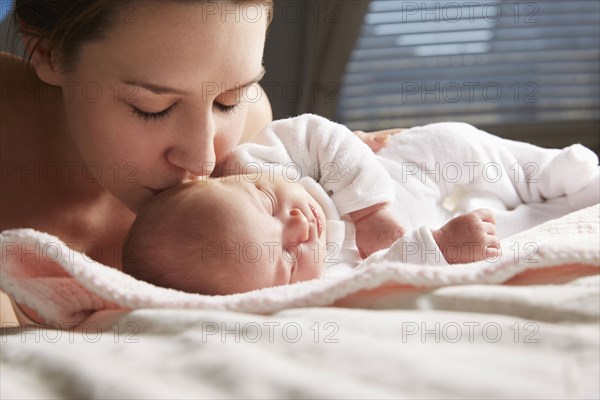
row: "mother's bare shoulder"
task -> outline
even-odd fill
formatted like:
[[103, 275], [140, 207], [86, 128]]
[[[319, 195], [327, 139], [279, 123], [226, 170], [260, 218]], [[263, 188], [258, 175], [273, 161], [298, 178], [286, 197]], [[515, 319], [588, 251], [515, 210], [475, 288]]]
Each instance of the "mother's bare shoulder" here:
[[[2, 121], [5, 122], [19, 116], [29, 108], [30, 112], [33, 105], [32, 101], [38, 97], [36, 89], [39, 89], [38, 79], [31, 66], [29, 69], [22, 58], [6, 52], [0, 52], [0, 101], [3, 111]], [[3, 130], [3, 137], [6, 133], [6, 129]], [[6, 128], [6, 124], [3, 123], [3, 127]]]
[[[0, 51], [0, 67], [2, 67], [2, 71], [4, 72], [4, 67], [9, 68], [18, 64], [22, 63], [23, 59], [22, 58], [10, 53], [4, 51]], [[3, 80], [5, 76], [3, 74], [1, 78]]]
[[[3, 84], [2, 88], [3, 96], [10, 96], [12, 93], [7, 89], [11, 89], [10, 84], [18, 85], [20, 83], [25, 83], [32, 78], [31, 71], [28, 72], [27, 63], [22, 58], [7, 52], [0, 51], [0, 80]], [[6, 99], [2, 98], [3, 102]], [[29, 68], [30, 71], [33, 68]]]
[[3, 106], [14, 107], [12, 108], [24, 107], [30, 111], [34, 109], [43, 109], [52, 104], [59, 104], [61, 87], [49, 85], [39, 79], [33, 66], [29, 65], [23, 58], [6, 52], [0, 52], [0, 78], [2, 94], [0, 100]]
[[19, 137], [18, 132], [22, 131], [21, 126], [25, 116], [29, 113], [30, 117], [26, 119], [31, 120], [31, 106], [28, 107], [24, 99], [23, 93], [28, 93], [28, 89], [32, 87], [26, 71], [26, 65], [21, 58], [6, 52], [0, 52], [0, 103], [2, 111], [2, 118], [0, 118], [0, 138], [2, 145], [1, 157], [3, 162], [7, 161], [7, 158], [14, 158], [14, 145], [13, 141]]
[[2, 129], [1, 137], [4, 141], [11, 137], [18, 141], [24, 141], [29, 134], [36, 134], [48, 128], [48, 124], [54, 120], [56, 113], [56, 108], [60, 103], [60, 88], [46, 84], [39, 79], [33, 67], [29, 66], [22, 58], [6, 52], [0, 52], [0, 102], [2, 110], [2, 117], [0, 121]]

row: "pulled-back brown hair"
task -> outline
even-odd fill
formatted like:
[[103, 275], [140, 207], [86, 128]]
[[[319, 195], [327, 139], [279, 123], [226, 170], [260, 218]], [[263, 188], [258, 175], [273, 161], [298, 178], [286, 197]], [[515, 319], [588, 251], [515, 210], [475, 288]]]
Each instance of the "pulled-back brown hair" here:
[[[135, 4], [141, 0], [16, 0], [10, 23], [14, 27], [11, 42], [11, 49], [14, 54], [20, 33], [35, 38], [48, 40], [52, 46], [60, 49], [58, 61], [64, 71], [68, 73], [76, 67], [81, 47], [86, 43], [101, 39], [120, 18], [127, 18]], [[273, 12], [273, 0], [228, 0], [240, 4], [260, 4], [268, 7], [267, 24], [271, 23]], [[205, 0], [175, 0], [180, 2], [191, 3], [209, 3], [215, 1]], [[22, 56], [29, 64], [34, 49]]]

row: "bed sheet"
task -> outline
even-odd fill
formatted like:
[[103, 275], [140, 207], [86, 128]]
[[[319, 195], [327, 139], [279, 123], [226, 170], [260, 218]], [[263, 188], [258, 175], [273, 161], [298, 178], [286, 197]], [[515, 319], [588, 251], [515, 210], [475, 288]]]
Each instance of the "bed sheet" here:
[[534, 285], [524, 280], [501, 285], [470, 285], [406, 291], [401, 295], [392, 289], [393, 298], [377, 296], [375, 301], [361, 303], [364, 308], [318, 307], [283, 310], [267, 316], [215, 310], [149, 309], [98, 312], [73, 331], [59, 331], [46, 328], [22, 327], [3, 327], [1, 339], [1, 395], [2, 399], [24, 398], [432, 398], [599, 398], [598, 377], [600, 373], [600, 279], [597, 273], [583, 274], [556, 270]]

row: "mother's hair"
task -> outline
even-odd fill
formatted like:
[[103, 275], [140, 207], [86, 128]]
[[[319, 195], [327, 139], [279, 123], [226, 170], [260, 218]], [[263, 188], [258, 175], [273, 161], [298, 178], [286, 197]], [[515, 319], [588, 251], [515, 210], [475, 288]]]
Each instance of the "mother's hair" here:
[[[135, 4], [140, 0], [16, 0], [10, 24], [19, 29], [13, 29], [14, 34], [11, 39], [11, 51], [15, 53], [19, 33], [35, 39], [46, 39], [54, 47], [58, 48], [61, 52], [57, 56], [57, 60], [64, 72], [68, 73], [73, 71], [76, 67], [81, 47], [86, 43], [100, 39], [120, 18], [128, 18], [135, 9]], [[267, 7], [267, 25], [271, 23], [273, 12], [273, 0], [227, 0], [232, 3], [253, 5], [260, 4]], [[216, 3], [209, 0], [175, 0], [182, 3]], [[34, 50], [40, 42], [33, 47], [26, 50], [29, 54], [24, 54], [23, 58], [29, 63]]]

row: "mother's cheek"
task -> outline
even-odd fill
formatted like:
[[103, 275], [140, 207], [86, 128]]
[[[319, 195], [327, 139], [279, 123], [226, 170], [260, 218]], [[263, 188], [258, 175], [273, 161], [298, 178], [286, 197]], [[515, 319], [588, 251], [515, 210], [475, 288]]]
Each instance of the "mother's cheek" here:
[[217, 137], [215, 140], [215, 151], [217, 162], [221, 162], [236, 146], [240, 144], [241, 139], [244, 134], [243, 130], [245, 126], [248, 111], [247, 107], [243, 107], [235, 113], [236, 114], [227, 119], [221, 121]]

